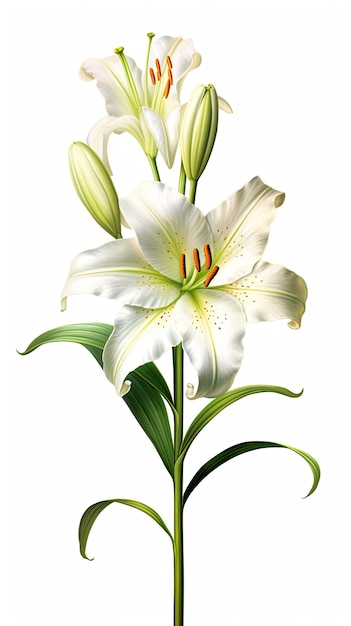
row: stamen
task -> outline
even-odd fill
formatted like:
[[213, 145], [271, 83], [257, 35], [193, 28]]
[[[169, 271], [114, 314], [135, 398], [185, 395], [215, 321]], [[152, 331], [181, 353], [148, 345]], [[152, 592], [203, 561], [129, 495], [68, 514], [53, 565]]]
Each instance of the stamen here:
[[161, 68], [159, 59], [157, 57], [155, 61], [157, 72], [158, 80], [160, 80], [162, 76]]
[[186, 262], [185, 255], [183, 252], [180, 256], [180, 273], [182, 278], [185, 279], [186, 279]]
[[200, 272], [201, 268], [199, 252], [197, 248], [194, 248], [193, 250], [193, 254], [194, 264], [197, 271], [198, 272]]
[[209, 287], [208, 286], [212, 280], [216, 275], [219, 270], [219, 266], [214, 266], [207, 276], [204, 282], [204, 286], [207, 287]]
[[166, 99], [168, 97], [170, 90], [170, 88], [171, 84], [169, 79], [168, 78], [167, 82], [163, 95]]
[[205, 267], [207, 270], [210, 269], [210, 268], [212, 264], [212, 257], [210, 248], [209, 244], [205, 244], [204, 249], [205, 263]]
[[167, 55], [166, 60], [167, 64], [170, 69], [172, 69], [173, 66], [172, 63], [171, 59], [169, 55]]
[[168, 76], [170, 83], [170, 85], [173, 85], [173, 77], [171, 69], [168, 69]]
[[151, 67], [149, 70], [152, 84], [155, 85], [156, 83], [156, 79], [154, 71]]

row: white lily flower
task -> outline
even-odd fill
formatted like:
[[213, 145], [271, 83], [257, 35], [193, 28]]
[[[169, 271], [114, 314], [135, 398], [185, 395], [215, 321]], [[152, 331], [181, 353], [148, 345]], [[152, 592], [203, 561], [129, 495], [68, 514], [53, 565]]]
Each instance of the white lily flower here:
[[138, 141], [147, 155], [152, 159], [160, 151], [168, 167], [172, 167], [178, 142], [181, 107], [179, 97], [182, 84], [187, 74], [201, 63], [201, 55], [194, 50], [192, 40], [165, 36], [153, 41], [154, 33], [148, 33], [149, 43], [145, 66], [142, 71], [132, 58], [125, 56], [122, 48], [116, 48], [115, 55], [102, 59], [93, 58], [85, 61], [81, 66], [80, 75], [83, 80], [94, 80], [105, 99], [108, 116], [99, 121], [91, 130], [88, 137], [88, 143], [102, 159], [107, 169], [111, 173], [107, 155], [107, 144], [111, 133], [130, 132]]
[[74, 259], [62, 296], [63, 309], [68, 296], [88, 293], [114, 299], [122, 304], [115, 322], [115, 328], [106, 344], [103, 357], [105, 373], [121, 395], [128, 391], [129, 385], [125, 378], [135, 367], [159, 358], [166, 350], [181, 343], [198, 375], [198, 386], [195, 394], [193, 385], [188, 386], [188, 397], [217, 397], [230, 387], [240, 366], [243, 354], [242, 342], [247, 322], [269, 321], [288, 318], [290, 328], [299, 328], [308, 292], [304, 280], [286, 268], [260, 261], [277, 208], [284, 202], [284, 194], [269, 187], [256, 177], [205, 216], [182, 195], [163, 183], [144, 182], [132, 193], [120, 201], [121, 207], [137, 237], [114, 241], [79, 255]]

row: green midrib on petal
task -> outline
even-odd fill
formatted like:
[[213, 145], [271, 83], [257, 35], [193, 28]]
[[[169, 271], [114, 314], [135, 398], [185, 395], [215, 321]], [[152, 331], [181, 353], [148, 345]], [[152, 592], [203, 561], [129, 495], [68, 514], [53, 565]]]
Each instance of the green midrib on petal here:
[[194, 291], [191, 295], [197, 307], [201, 312], [202, 321], [206, 327], [207, 333], [208, 338], [209, 338], [212, 355], [212, 359], [214, 366], [213, 365], [212, 387], [215, 385], [217, 377], [217, 361], [216, 354], [217, 356], [215, 345], [214, 343], [210, 325]]

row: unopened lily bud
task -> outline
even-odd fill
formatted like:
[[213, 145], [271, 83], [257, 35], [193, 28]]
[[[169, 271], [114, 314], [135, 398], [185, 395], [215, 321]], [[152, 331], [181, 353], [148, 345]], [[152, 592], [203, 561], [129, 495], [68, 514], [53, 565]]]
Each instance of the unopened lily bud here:
[[70, 172], [74, 186], [79, 197], [82, 202], [99, 225], [111, 235], [115, 238], [121, 238], [121, 228], [119, 202], [116, 190], [111, 178], [106, 169], [103, 163], [96, 153], [87, 145], [81, 142], [75, 142], [70, 146], [69, 153], [69, 162]]
[[188, 179], [196, 181], [199, 179], [205, 168], [211, 153], [216, 137], [218, 122], [218, 98], [217, 93], [213, 85], [198, 85], [193, 91], [185, 110], [180, 133], [180, 147], [184, 169]]

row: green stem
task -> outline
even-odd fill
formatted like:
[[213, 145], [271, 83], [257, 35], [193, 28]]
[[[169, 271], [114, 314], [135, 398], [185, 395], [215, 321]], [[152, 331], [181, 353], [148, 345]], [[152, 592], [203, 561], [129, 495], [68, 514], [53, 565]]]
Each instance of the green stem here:
[[[184, 616], [184, 559], [183, 536], [183, 457], [176, 461], [174, 471], [174, 626], [183, 626]], [[183, 352], [182, 345], [180, 344], [173, 349], [174, 391], [174, 402], [176, 410], [176, 415], [174, 432], [175, 458], [177, 459], [183, 436]]]
[[153, 174], [154, 180], [158, 182], [161, 180], [160, 177], [156, 161], [156, 158], [149, 155], [147, 155], [151, 169]]
[[183, 164], [183, 162], [181, 162], [181, 165], [179, 177], [178, 191], [184, 195], [185, 194], [186, 184], [186, 176]]
[[197, 186], [197, 180], [190, 180], [189, 191], [189, 201], [194, 204], [195, 203], [195, 199]]

